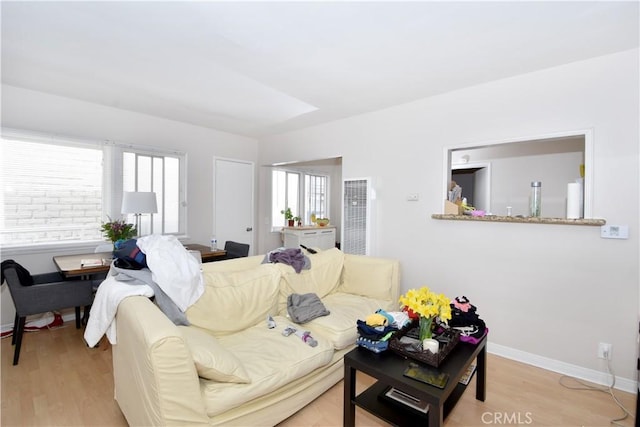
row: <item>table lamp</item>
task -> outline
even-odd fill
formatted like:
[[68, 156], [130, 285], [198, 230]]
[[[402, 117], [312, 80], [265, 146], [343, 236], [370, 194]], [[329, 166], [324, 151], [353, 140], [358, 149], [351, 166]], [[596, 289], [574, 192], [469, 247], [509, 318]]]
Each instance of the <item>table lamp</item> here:
[[140, 230], [140, 215], [148, 213], [152, 214], [158, 212], [157, 207], [156, 195], [155, 192], [123, 192], [123, 197], [122, 202], [121, 213], [126, 214], [134, 214], [136, 218], [136, 228], [139, 237], [141, 235]]

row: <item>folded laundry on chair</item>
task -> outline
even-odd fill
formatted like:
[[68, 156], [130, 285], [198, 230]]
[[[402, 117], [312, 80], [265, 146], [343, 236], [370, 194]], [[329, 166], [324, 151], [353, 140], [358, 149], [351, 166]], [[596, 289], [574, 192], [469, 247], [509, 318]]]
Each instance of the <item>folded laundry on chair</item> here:
[[294, 322], [299, 324], [308, 322], [318, 317], [329, 315], [330, 313], [315, 293], [299, 294], [289, 294], [287, 301], [287, 310], [289, 315]]

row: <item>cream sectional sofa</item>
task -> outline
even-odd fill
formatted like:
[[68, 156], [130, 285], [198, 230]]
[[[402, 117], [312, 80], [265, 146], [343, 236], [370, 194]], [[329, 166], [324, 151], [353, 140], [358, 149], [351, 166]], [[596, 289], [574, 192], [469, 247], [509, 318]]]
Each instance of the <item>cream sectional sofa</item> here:
[[[399, 263], [393, 260], [345, 254], [336, 248], [309, 255], [312, 268], [297, 274], [292, 267], [284, 264], [263, 264], [264, 255], [204, 264], [205, 293], [186, 313], [190, 326], [175, 326], [147, 297], [128, 297], [120, 303], [116, 316], [117, 342], [112, 348], [116, 400], [130, 425], [189, 425], [274, 425], [296, 412], [343, 378], [343, 355], [354, 347], [356, 338], [356, 322], [379, 309], [397, 310], [399, 293]], [[286, 301], [291, 293], [316, 293], [331, 314], [298, 326], [287, 318]], [[281, 332], [289, 325], [309, 331], [318, 344], [313, 348], [295, 335], [285, 336]], [[268, 314], [274, 318], [277, 326], [271, 329], [265, 324]]]

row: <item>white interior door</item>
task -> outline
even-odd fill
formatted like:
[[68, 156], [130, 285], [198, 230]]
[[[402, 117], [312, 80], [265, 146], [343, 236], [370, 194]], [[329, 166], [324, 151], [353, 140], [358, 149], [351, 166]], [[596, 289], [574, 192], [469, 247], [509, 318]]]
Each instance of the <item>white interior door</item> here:
[[214, 193], [213, 197], [214, 205], [213, 230], [218, 242], [218, 247], [223, 248], [227, 240], [250, 244], [250, 255], [254, 253], [254, 163], [240, 160], [218, 158], [214, 158]]

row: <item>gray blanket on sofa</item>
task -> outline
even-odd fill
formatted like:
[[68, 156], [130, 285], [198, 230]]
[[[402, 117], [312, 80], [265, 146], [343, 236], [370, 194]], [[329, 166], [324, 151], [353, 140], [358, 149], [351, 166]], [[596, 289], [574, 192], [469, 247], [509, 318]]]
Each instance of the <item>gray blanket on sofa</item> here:
[[153, 289], [156, 304], [165, 315], [175, 324], [189, 326], [190, 324], [185, 315], [175, 303], [159, 286], [152, 278], [152, 273], [147, 267], [139, 270], [119, 268], [112, 264], [109, 273], [114, 279], [132, 285], [136, 285], [145, 284], [149, 286]]

